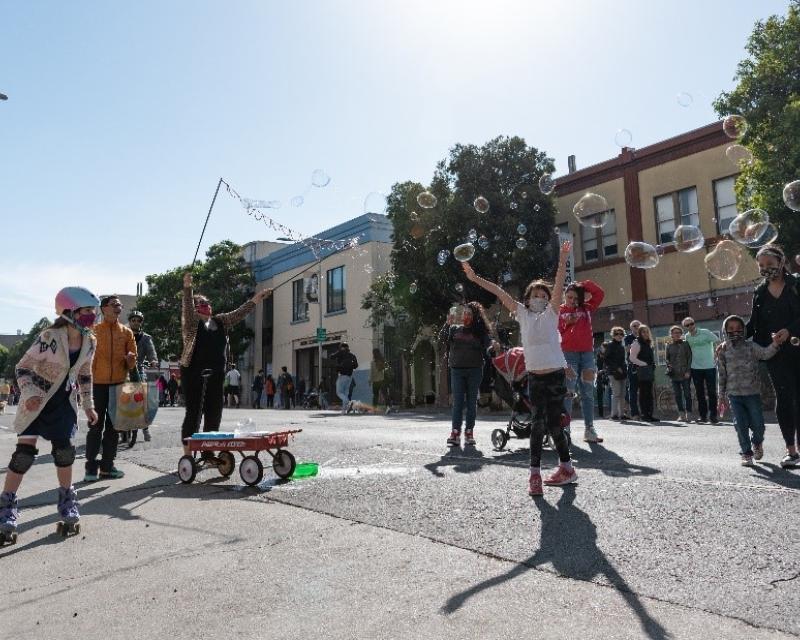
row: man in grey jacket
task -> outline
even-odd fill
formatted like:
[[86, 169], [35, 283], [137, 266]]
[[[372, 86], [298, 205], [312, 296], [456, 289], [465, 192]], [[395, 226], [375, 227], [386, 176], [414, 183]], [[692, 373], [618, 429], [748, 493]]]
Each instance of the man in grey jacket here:
[[691, 348], [683, 339], [683, 329], [676, 325], [671, 327], [670, 332], [672, 342], [666, 345], [666, 374], [671, 380], [676, 403], [679, 412], [678, 421], [689, 422], [692, 409], [691, 382], [691, 374], [692, 352]]

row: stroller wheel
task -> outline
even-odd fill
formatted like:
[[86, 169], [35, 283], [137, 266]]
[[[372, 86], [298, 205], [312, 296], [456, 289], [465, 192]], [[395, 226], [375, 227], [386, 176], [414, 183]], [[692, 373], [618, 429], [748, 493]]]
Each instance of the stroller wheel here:
[[505, 431], [501, 429], [496, 429], [492, 431], [491, 440], [493, 445], [496, 450], [502, 450], [508, 441], [508, 437]]

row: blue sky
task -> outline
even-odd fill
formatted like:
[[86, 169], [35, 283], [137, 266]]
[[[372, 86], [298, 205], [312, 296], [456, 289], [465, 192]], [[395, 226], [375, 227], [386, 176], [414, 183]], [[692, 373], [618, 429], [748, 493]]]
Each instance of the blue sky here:
[[[0, 265], [0, 334], [26, 330], [42, 315], [52, 315], [52, 298], [59, 287], [77, 283], [99, 292], [132, 293], [145, 276], [191, 260], [217, 179], [222, 176], [244, 196], [284, 202], [272, 217], [306, 235], [362, 214], [365, 196], [404, 179], [426, 181], [454, 143], [482, 143], [498, 135], [519, 135], [556, 159], [558, 172], [566, 171], [566, 156], [576, 154], [579, 168], [616, 155], [615, 132], [630, 129], [637, 148], [716, 120], [710, 101], [729, 87], [755, 20], [786, 11], [786, 2], [579, 0], [568, 2], [518, 0], [285, 2], [188, 0], [73, 2], [0, 0], [0, 89], [10, 100], [0, 103], [0, 222], [4, 231]], [[247, 216], [235, 200], [221, 194], [202, 245], [229, 238], [240, 243], [279, 235]], [[309, 189], [312, 170], [322, 167], [333, 179], [324, 189]], [[677, 104], [679, 91], [694, 97], [689, 108]], [[305, 193], [303, 207], [290, 207], [290, 198]]]

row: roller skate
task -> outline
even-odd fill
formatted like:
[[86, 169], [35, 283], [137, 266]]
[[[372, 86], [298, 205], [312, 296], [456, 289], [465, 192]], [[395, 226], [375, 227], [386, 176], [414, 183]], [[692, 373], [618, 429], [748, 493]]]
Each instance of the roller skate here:
[[73, 486], [67, 488], [59, 487], [58, 508], [59, 515], [61, 519], [57, 524], [57, 534], [65, 537], [80, 533], [80, 515], [78, 509], [77, 495]]
[[17, 499], [16, 494], [11, 492], [0, 493], [0, 548], [6, 544], [14, 544], [17, 540], [17, 522], [18, 518]]

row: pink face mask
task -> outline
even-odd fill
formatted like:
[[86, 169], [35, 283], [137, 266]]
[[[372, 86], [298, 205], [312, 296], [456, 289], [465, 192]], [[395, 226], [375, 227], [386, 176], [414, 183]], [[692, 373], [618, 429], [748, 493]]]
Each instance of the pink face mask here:
[[82, 328], [89, 328], [93, 326], [95, 322], [96, 318], [96, 313], [89, 313], [87, 314], [81, 314], [75, 318], [75, 324]]
[[200, 304], [196, 306], [196, 310], [199, 314], [203, 315], [207, 315], [210, 316], [212, 311], [211, 305], [207, 304]]

